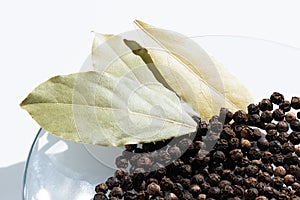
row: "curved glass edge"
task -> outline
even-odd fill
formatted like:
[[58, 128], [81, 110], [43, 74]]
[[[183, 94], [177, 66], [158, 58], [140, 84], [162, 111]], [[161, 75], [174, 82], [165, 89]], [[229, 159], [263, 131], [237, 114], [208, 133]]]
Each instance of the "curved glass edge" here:
[[46, 132], [41, 128], [40, 128], [37, 133], [33, 142], [30, 148], [26, 161], [23, 172], [22, 191], [22, 200], [26, 200], [26, 192], [27, 194], [26, 187], [26, 183], [28, 167], [31, 160], [32, 153], [36, 144], [37, 141], [41, 134], [43, 134]]

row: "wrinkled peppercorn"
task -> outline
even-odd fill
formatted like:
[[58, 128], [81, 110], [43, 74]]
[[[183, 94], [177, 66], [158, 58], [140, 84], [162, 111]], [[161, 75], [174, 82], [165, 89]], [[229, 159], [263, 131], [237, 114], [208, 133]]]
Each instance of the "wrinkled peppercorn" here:
[[284, 95], [282, 95], [282, 94], [278, 92], [274, 92], [270, 97], [270, 101], [273, 103], [278, 105], [278, 104], [284, 100]]
[[278, 121], [282, 121], [284, 119], [285, 115], [285, 113], [280, 109], [275, 109], [272, 114], [274, 120]]
[[269, 123], [272, 122], [273, 118], [273, 115], [271, 111], [267, 110], [266, 110], [262, 112], [260, 118], [261, 121], [265, 123]]
[[273, 106], [272, 102], [268, 99], [262, 99], [259, 103], [259, 105], [258, 105], [261, 111], [267, 111], [265, 110], [271, 111], [273, 110]]
[[287, 132], [289, 128], [289, 126], [287, 122], [283, 121], [279, 121], [277, 124], [277, 131], [280, 132]]
[[155, 195], [159, 193], [160, 191], [160, 186], [158, 184], [151, 182], [153, 183], [150, 183], [147, 187], [147, 191], [149, 195]]
[[247, 124], [248, 120], [248, 117], [246, 112], [242, 110], [240, 110], [236, 111], [233, 115], [233, 120], [238, 124]]
[[291, 110], [291, 105], [289, 101], [287, 100], [285, 100], [280, 103], [279, 104], [279, 109], [283, 110], [283, 112], [287, 112]]
[[292, 97], [291, 102], [291, 107], [295, 109], [300, 109], [300, 97]]

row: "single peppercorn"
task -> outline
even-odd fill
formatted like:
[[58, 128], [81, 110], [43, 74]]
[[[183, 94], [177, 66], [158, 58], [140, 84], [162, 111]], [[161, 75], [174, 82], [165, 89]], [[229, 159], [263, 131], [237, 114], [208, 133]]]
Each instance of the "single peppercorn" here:
[[121, 199], [123, 197], [124, 193], [121, 187], [113, 187], [110, 192], [109, 196], [112, 197], [118, 197], [116, 198]]
[[244, 186], [247, 188], [252, 188], [256, 187], [256, 186], [258, 183], [256, 178], [252, 177], [247, 177], [249, 178], [245, 178], [243, 182]]
[[196, 199], [199, 200], [206, 200], [206, 194], [199, 194]]
[[285, 100], [280, 103], [279, 104], [279, 109], [283, 110], [283, 112], [289, 112], [291, 109], [291, 105], [289, 101], [287, 100]]
[[230, 156], [231, 159], [235, 161], [238, 160], [239, 160], [243, 157], [243, 153], [241, 149], [234, 149], [229, 152]]
[[281, 147], [281, 153], [287, 155], [285, 154], [293, 153], [295, 149], [295, 147], [292, 143], [288, 142], [284, 143]]
[[233, 120], [238, 124], [247, 124], [248, 120], [248, 117], [246, 112], [242, 110], [240, 110], [236, 111], [233, 115]]
[[93, 200], [108, 200], [107, 196], [103, 193], [102, 192], [98, 192], [100, 193], [95, 194]]
[[287, 122], [285, 121], [279, 121], [276, 126], [277, 127], [277, 131], [280, 132], [287, 132], [289, 130], [289, 126]]
[[269, 144], [269, 151], [274, 154], [280, 153], [281, 149], [281, 143], [279, 141], [275, 140], [273, 142], [272, 140]]
[[259, 105], [258, 105], [261, 111], [267, 111], [265, 110], [271, 111], [273, 110], [273, 106], [272, 102], [268, 99], [262, 99], [259, 103]]
[[267, 151], [264, 151], [261, 155], [261, 160], [264, 164], [269, 163], [273, 162], [272, 161], [272, 156], [273, 156], [271, 152]]
[[300, 97], [292, 97], [291, 102], [291, 107], [295, 109], [300, 109]]
[[[260, 152], [257, 148], [253, 147], [249, 149], [247, 156], [250, 160], [257, 160], [261, 158], [261, 154]], [[270, 149], [270, 146], [269, 147]]]
[[173, 193], [168, 193], [164, 196], [164, 200], [178, 200], [178, 197]]
[[107, 187], [106, 183], [102, 183], [98, 184], [95, 188], [95, 192], [98, 193], [105, 193], [103, 194], [107, 193], [108, 189], [108, 185]]
[[126, 193], [124, 195], [124, 200], [136, 200], [138, 198], [137, 193], [137, 192], [133, 190], [128, 190], [130, 191], [126, 191]]
[[264, 165], [263, 166], [261, 170], [264, 172], [267, 172], [272, 176], [274, 172], [273, 167], [270, 163], [268, 163]]
[[288, 174], [284, 176], [284, 182], [287, 186], [291, 186], [295, 181], [295, 177], [293, 175], [289, 174]]
[[276, 189], [276, 190], [280, 190], [283, 186], [283, 178], [282, 178], [278, 176], [277, 176], [273, 178], [272, 179], [270, 183], [270, 186]]
[[232, 180], [232, 184], [238, 185], [242, 185], [243, 183], [244, 178], [240, 175], [237, 175], [233, 177]]
[[217, 151], [213, 153], [213, 161], [217, 163], [221, 163], [225, 161], [226, 156], [225, 155], [222, 151]]
[[118, 156], [115, 160], [115, 164], [118, 168], [122, 168], [126, 169], [128, 166], [128, 159], [123, 156]]
[[229, 127], [225, 127], [221, 132], [219, 137], [221, 138], [219, 139], [224, 139], [228, 141], [232, 138], [236, 137], [236, 135], [234, 131], [230, 128]]
[[235, 137], [233, 139], [232, 137], [228, 143], [229, 145], [229, 150], [236, 149], [240, 147], [240, 139]]
[[281, 154], [273, 154], [272, 157], [272, 161], [275, 166], [279, 166], [284, 165], [284, 156]]
[[256, 165], [251, 164], [247, 166], [245, 170], [246, 170], [246, 171], [247, 176], [251, 177], [249, 176], [255, 176], [259, 171], [259, 169], [257, 165]]
[[220, 190], [218, 187], [211, 187], [208, 191], [207, 196], [209, 197], [216, 198], [216, 199], [220, 198], [221, 191]]
[[286, 175], [286, 171], [284, 167], [283, 166], [280, 166], [276, 167], [274, 171], [274, 175], [280, 177], [284, 177]]
[[266, 138], [262, 137], [257, 141], [257, 147], [262, 151], [264, 151], [268, 149], [269, 147], [269, 142]]
[[246, 152], [252, 147], [253, 147], [253, 143], [246, 139], [242, 139], [244, 140], [241, 140], [240, 145], [241, 149]]
[[250, 189], [246, 189], [245, 192], [245, 200], [251, 200], [256, 198], [256, 196], [257, 198], [259, 194], [257, 189], [255, 188], [248, 188]]
[[278, 105], [278, 104], [284, 100], [284, 95], [278, 92], [273, 92], [273, 93], [270, 97], [270, 101], [273, 103]]
[[254, 126], [256, 125], [259, 126], [261, 121], [260, 119], [260, 115], [258, 114], [252, 114], [248, 117], [248, 121], [249, 125]]
[[292, 131], [289, 135], [289, 140], [292, 144], [296, 145], [300, 144], [300, 132], [296, 131]]
[[269, 173], [267, 172], [259, 172], [257, 178], [258, 176], [258, 181], [260, 182], [269, 183], [271, 181], [271, 177]]
[[189, 189], [189, 191], [195, 199], [199, 194], [200, 194], [201, 190], [200, 186], [195, 184], [196, 185], [191, 185]]
[[243, 198], [244, 196], [244, 188], [240, 185], [234, 185], [232, 186], [234, 193], [235, 196]]
[[270, 123], [273, 119], [273, 115], [271, 111], [267, 110], [266, 110], [262, 112], [260, 118], [261, 121], [265, 123]]
[[290, 122], [290, 126], [293, 131], [300, 131], [300, 121], [298, 120], [293, 120]]
[[286, 143], [287, 141], [288, 143], [289, 138], [288, 140], [289, 134], [286, 132], [282, 132], [280, 133], [279, 133], [276, 139], [282, 144]]
[[296, 145], [298, 146], [295, 146], [294, 150], [296, 155], [299, 157], [300, 157], [300, 145]]
[[170, 191], [172, 190], [174, 185], [173, 181], [169, 178], [162, 178], [160, 182], [160, 186], [161, 190], [166, 191]]
[[120, 186], [120, 182], [117, 178], [113, 177], [109, 177], [106, 181], [105, 183], [110, 191], [113, 187], [119, 187]]
[[207, 182], [212, 186], [213, 186], [213, 187], [218, 185], [221, 179], [220, 175], [219, 175], [215, 173], [210, 173], [212, 174], [209, 174], [207, 178]]
[[160, 191], [161, 188], [160, 187], [158, 184], [151, 182], [153, 183], [150, 183], [147, 187], [147, 193], [150, 195], [157, 195]]
[[292, 112], [289, 112], [285, 114], [285, 120], [289, 123], [294, 120], [296, 119], [296, 115]]
[[252, 103], [248, 105], [247, 108], [248, 112], [250, 115], [255, 114], [259, 114], [259, 106]]
[[280, 109], [275, 109], [272, 114], [273, 119], [277, 121], [282, 121], [284, 119], [285, 115], [285, 113]]

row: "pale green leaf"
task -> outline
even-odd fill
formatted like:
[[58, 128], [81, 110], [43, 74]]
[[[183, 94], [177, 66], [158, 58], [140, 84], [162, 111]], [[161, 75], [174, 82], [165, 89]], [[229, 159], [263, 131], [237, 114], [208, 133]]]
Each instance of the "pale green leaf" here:
[[144, 42], [153, 61], [158, 70], [168, 84], [182, 100], [191, 105], [194, 110], [199, 113], [201, 117], [208, 119], [213, 115], [218, 114], [220, 108], [225, 107], [235, 111], [239, 109], [246, 109], [246, 106], [253, 101], [252, 97], [248, 91], [239, 80], [214, 59], [213, 59], [196, 43], [190, 39], [178, 33], [162, 29], [156, 28], [143, 22], [136, 20], [135, 22], [148, 36]]
[[196, 124], [190, 116], [182, 109], [180, 101], [176, 95], [158, 83], [152, 82], [153, 83], [142, 84], [138, 81], [124, 76], [119, 77], [110, 73], [85, 72], [64, 76], [56, 76], [41, 84], [31, 92], [21, 104], [21, 107], [28, 111], [31, 116], [35, 119], [42, 128], [64, 139], [72, 140], [77, 142], [101, 145], [106, 146], [118, 146], [126, 144], [150, 142], [162, 140], [196, 131]]

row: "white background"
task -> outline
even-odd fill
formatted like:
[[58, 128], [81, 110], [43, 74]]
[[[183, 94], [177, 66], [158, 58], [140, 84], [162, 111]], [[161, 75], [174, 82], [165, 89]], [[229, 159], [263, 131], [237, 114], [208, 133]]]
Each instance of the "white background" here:
[[[135, 28], [131, 21], [138, 19], [162, 28], [176, 31], [188, 36], [203, 35], [234, 35], [247, 36], [270, 40], [300, 48], [300, 33], [299, 24], [300, 18], [299, 1], [282, 1], [268, 0], [234, 1], [230, 0], [222, 1], [179, 1], [153, 0], [149, 1], [116, 1], [112, 0], [108, 1], [84, 0], [86, 1], [54, 0], [50, 1], [32, 0], [23, 1], [19, 0], [0, 2], [0, 49], [1, 55], [0, 64], [1, 68], [0, 89], [1, 93], [0, 114], [1, 118], [0, 163], [0, 171], [1, 177], [13, 173], [10, 180], [0, 182], [1, 199], [20, 199], [21, 180], [25, 161], [30, 147], [39, 127], [26, 112], [21, 109], [18, 105], [32, 89], [40, 83], [57, 74], [66, 74], [78, 71], [91, 50], [93, 35], [91, 31], [117, 34]], [[10, 197], [4, 196], [11, 192], [15, 193]]]

